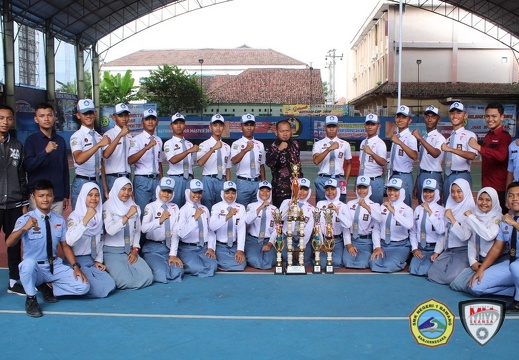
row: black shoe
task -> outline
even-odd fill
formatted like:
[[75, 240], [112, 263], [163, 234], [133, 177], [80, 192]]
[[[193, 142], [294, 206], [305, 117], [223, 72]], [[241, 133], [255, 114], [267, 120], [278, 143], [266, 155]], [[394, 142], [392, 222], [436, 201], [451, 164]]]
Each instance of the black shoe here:
[[16, 283], [11, 287], [12, 286], [8, 286], [7, 291], [7, 293], [14, 294], [22, 296], [24, 296], [26, 295], [25, 291], [23, 287], [20, 283]]
[[41, 317], [43, 314], [41, 309], [36, 298], [36, 296], [27, 296], [26, 298], [25, 309], [28, 316], [33, 317]]
[[36, 287], [42, 294], [45, 303], [55, 303], [59, 301], [54, 295], [52, 289], [45, 283], [41, 284]]
[[506, 311], [508, 313], [519, 313], [519, 301], [515, 301], [515, 299], [511, 304], [507, 306]]

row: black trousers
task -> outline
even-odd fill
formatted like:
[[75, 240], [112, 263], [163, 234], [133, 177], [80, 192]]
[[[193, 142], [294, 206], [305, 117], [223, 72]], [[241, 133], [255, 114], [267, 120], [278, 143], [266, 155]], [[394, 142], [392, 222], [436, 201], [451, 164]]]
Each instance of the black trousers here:
[[[0, 231], [3, 230], [5, 234], [5, 241], [12, 232], [16, 223], [17, 219], [23, 215], [22, 210], [22, 206], [17, 208], [9, 209], [0, 209]], [[9, 272], [9, 278], [15, 280], [19, 280], [19, 270], [18, 266], [21, 261], [21, 239], [15, 246], [7, 248], [7, 256]]]

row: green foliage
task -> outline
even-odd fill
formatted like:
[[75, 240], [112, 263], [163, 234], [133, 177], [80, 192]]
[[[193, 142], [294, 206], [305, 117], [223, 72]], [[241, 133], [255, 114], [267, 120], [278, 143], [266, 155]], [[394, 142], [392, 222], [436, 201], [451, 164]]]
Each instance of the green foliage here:
[[[57, 85], [56, 92], [62, 93], [73, 94], [77, 94], [77, 82], [75, 79], [74, 81], [65, 83], [56, 80]], [[84, 76], [84, 93], [86, 98], [92, 98], [92, 75], [89, 71], [85, 71]]]
[[177, 112], [182, 112], [188, 109], [193, 109], [200, 110], [207, 105], [208, 101], [206, 96], [200, 86], [199, 78], [194, 75], [190, 75], [185, 71], [180, 69], [176, 66], [171, 66], [164, 64], [163, 66], [159, 66], [158, 70], [154, 70], [150, 71], [150, 76], [141, 80], [141, 96], [147, 99], [148, 102], [157, 103], [159, 116], [168, 116]]
[[322, 83], [324, 97], [327, 98], [329, 93], [328, 82], [324, 81]]
[[113, 75], [108, 71], [104, 71], [102, 80], [100, 84], [100, 103], [104, 105], [113, 105], [119, 103], [128, 103], [133, 100], [136, 100], [140, 98], [137, 92], [137, 86], [134, 86], [135, 79], [132, 76], [131, 70], [127, 70], [124, 75], [119, 74]]

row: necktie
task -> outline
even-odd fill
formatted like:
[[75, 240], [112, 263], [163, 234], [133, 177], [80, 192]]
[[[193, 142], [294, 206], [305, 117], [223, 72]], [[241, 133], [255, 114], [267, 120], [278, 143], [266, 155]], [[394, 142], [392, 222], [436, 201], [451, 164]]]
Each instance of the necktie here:
[[423, 209], [422, 217], [421, 221], [420, 238], [420, 245], [424, 250], [426, 247], [426, 224], [428, 213], [424, 207]]
[[46, 250], [51, 274], [53, 274], [53, 269], [54, 271], [53, 264], [54, 255], [53, 257], [52, 237], [51, 228], [49, 216], [47, 215], [45, 216], [46, 236]]
[[[390, 170], [389, 168], [388, 173], [389, 177], [391, 177], [393, 173], [395, 157], [396, 157], [396, 147], [398, 146], [393, 143], [391, 149], [390, 160], [389, 164], [390, 166]], [[396, 135], [400, 138], [399, 134]]]
[[[447, 152], [445, 156], [445, 165], [446, 163], [445, 170], [445, 175], [448, 176], [452, 173], [452, 154], [451, 152]], [[449, 139], [449, 147], [454, 148], [455, 144], [455, 137], [456, 133], [453, 131]]]
[[364, 150], [363, 149], [364, 146], [368, 146], [368, 139], [366, 139], [364, 144], [365, 145], [361, 146], [361, 155], [359, 167], [359, 176], [363, 176], [365, 171], [365, 162], [366, 154]]
[[479, 261], [480, 261], [480, 253], [481, 239], [480, 235], [476, 234], [475, 239], [476, 256], [476, 260]]
[[[184, 179], [188, 179], [189, 175], [189, 160], [190, 155], [187, 155], [183, 160], [183, 175]], [[184, 139], [181, 140], [182, 148], [182, 149], [184, 153], [187, 149], [186, 144], [186, 140]]]
[[[510, 240], [510, 248], [511, 246], [510, 253], [510, 263], [514, 262], [516, 259], [517, 239], [517, 231], [515, 227], [511, 227], [513, 228]], [[513, 220], [517, 222], [519, 216], [515, 216]]]
[[[99, 182], [100, 166], [100, 164], [99, 151], [97, 150], [94, 155], [95, 163], [95, 172], [96, 182], [100, 183]], [[90, 130], [89, 133], [91, 135], [93, 146], [97, 145], [97, 141], [94, 130]]]
[[389, 245], [391, 241], [391, 235], [390, 237], [391, 231], [391, 224], [393, 216], [393, 215], [390, 211], [389, 213], [386, 220], [385, 227], [385, 237], [384, 241], [386, 245]]
[[357, 203], [357, 206], [354, 213], [353, 225], [351, 226], [353, 227], [352, 234], [353, 239], [357, 239], [359, 236], [359, 218], [361, 206]]
[[127, 254], [130, 254], [131, 250], [130, 239], [130, 226], [129, 224], [130, 220], [128, 219], [126, 224], [124, 227], [124, 233], [123, 231], [124, 237], [124, 246], [125, 250], [123, 251]]
[[97, 256], [97, 245], [96, 236], [91, 236], [91, 258], [95, 260]]
[[217, 177], [220, 181], [222, 179], [223, 175], [223, 165], [221, 149], [218, 149], [216, 154], [217, 156]]
[[124, 166], [126, 174], [127, 173], [129, 173], [128, 166], [128, 160], [127, 143], [127, 137], [126, 135], [122, 137], [123, 145], [123, 150], [124, 160], [125, 166]]
[[449, 248], [449, 233], [452, 225], [450, 224], [452, 223], [448, 223], [446, 227], [445, 234], [445, 244], [444, 248], [447, 249]]
[[249, 151], [250, 157], [250, 166], [251, 178], [256, 178], [257, 174], [256, 169], [256, 159], [254, 150], [254, 146], [250, 152]]
[[[158, 174], [157, 173], [156, 155], [155, 153], [155, 146], [153, 146], [152, 149], [152, 175]], [[151, 141], [154, 139], [153, 135], [149, 137], [150, 142]]]
[[267, 216], [266, 213], [267, 207], [266, 207], [262, 209], [261, 216], [260, 227], [258, 239], [258, 243], [262, 243], [265, 237], [266, 227]]
[[[163, 223], [165, 231], [165, 239], [166, 245], [169, 249], [171, 246], [171, 229], [170, 218], [167, 218]], [[167, 204], [163, 204], [162, 207], [163, 211], [167, 211], [168, 207]]]
[[[232, 247], [233, 243], [233, 222], [234, 218], [232, 215], [227, 221], [227, 243], [228, 247]], [[229, 213], [232, 208], [230, 205], [227, 209], [227, 210]]]
[[[335, 175], [335, 150], [334, 150], [330, 152], [329, 167], [329, 174], [333, 176]], [[333, 143], [333, 141], [330, 141], [330, 147]]]
[[[420, 150], [420, 154], [419, 161], [421, 162], [424, 155], [426, 151], [425, 147], [422, 145]], [[428, 134], [426, 133], [424, 137], [423, 137], [426, 142], [427, 140]]]
[[[200, 215], [197, 221], [198, 225], [198, 237], [199, 241], [198, 246], [203, 247], [205, 242], [204, 239], [204, 231], [202, 215]], [[194, 204], [194, 208], [196, 209], [198, 208], [198, 204]]]

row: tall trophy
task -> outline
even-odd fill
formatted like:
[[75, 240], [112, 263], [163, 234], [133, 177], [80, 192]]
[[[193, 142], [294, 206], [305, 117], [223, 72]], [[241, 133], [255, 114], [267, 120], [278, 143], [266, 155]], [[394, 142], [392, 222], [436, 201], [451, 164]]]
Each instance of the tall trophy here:
[[279, 209], [276, 209], [272, 211], [273, 220], [275, 225], [276, 233], [276, 239], [274, 243], [274, 246], [277, 252], [276, 257], [276, 264], [274, 274], [280, 275], [284, 273], [282, 263], [282, 251], [284, 247], [284, 243], [282, 233], [282, 226], [283, 226], [281, 213]]
[[333, 234], [333, 210], [329, 208], [323, 212], [325, 221], [325, 234], [323, 243], [325, 251], [327, 252], [327, 261], [325, 271], [325, 273], [329, 274], [333, 274], [334, 270], [332, 260], [332, 254], [335, 243], [335, 240]]
[[321, 244], [320, 235], [321, 230], [320, 225], [320, 218], [321, 216], [319, 208], [315, 208], [313, 212], [314, 224], [314, 233], [312, 239], [312, 247], [314, 251], [315, 260], [315, 264], [313, 267], [313, 274], [321, 274], [320, 253]]
[[[303, 210], [298, 205], [299, 184], [298, 180], [300, 168], [300, 164], [290, 164], [292, 172], [292, 192], [291, 205], [288, 210], [287, 219], [287, 260], [286, 273], [287, 275], [298, 274], [306, 274], [306, 270], [304, 264], [304, 238], [305, 218]], [[293, 237], [296, 233], [299, 238], [299, 253], [298, 259], [294, 259]], [[298, 265], [294, 265], [294, 260], [298, 260]]]

